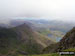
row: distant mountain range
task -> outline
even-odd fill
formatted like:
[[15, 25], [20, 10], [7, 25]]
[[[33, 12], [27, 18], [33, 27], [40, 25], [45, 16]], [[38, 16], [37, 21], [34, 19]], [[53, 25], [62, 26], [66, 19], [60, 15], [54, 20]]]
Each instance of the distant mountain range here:
[[48, 37], [52, 40], [56, 42], [60, 41], [62, 38], [66, 33], [67, 32], [71, 29], [73, 29], [71, 28], [75, 26], [75, 25], [74, 21], [73, 23], [71, 22], [69, 22], [65, 21], [67, 22], [54, 20], [47, 21], [49, 20], [29, 20], [25, 19], [27, 20], [23, 19], [14, 19], [16, 20], [12, 20], [8, 23], [10, 24], [0, 24], [0, 26], [10, 28], [18, 26], [25, 23], [26, 21], [28, 25], [30, 25], [32, 29], [43, 35]]

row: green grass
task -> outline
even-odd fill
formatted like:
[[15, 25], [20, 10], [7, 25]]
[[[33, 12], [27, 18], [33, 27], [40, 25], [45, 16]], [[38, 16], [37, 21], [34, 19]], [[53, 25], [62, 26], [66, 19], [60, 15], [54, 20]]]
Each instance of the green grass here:
[[34, 55], [28, 55], [31, 56], [58, 56], [59, 54], [54, 53], [52, 54], [46, 54]]
[[[34, 55], [26, 55], [29, 56], [59, 56], [59, 54], [54, 53], [52, 54], [46, 54]], [[24, 55], [17, 55], [20, 56], [26, 56]]]
[[46, 30], [41, 30], [38, 32], [44, 35], [50, 34], [51, 33], [49, 29], [44, 29]]
[[[46, 54], [34, 55], [26, 55], [29, 56], [75, 56], [73, 55], [60, 55], [56, 53], [51, 53], [53, 54]], [[24, 55], [17, 55], [20, 56], [26, 56]]]
[[70, 48], [63, 51], [68, 51], [75, 52], [75, 48]]

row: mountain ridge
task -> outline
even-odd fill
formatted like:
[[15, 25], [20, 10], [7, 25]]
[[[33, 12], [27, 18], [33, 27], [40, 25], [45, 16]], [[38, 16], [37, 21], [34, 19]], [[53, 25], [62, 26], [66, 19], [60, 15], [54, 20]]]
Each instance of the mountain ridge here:
[[[18, 55], [18, 54], [28, 53], [28, 54], [37, 54], [40, 53], [40, 51], [42, 51], [43, 48], [47, 47], [48, 45], [50, 45], [50, 43], [47, 42], [51, 42], [51, 45], [52, 43], [55, 43], [51, 41], [49, 38], [47, 38], [39, 34], [32, 29], [31, 29], [31, 27], [27, 24], [25, 22], [24, 24], [18, 26], [13, 28], [1, 28], [1, 30], [0, 30], [0, 44], [2, 44], [2, 45], [0, 45], [0, 48], [2, 51], [0, 51], [0, 54], [2, 56], [3, 53], [4, 55]], [[3, 44], [5, 47], [4, 48], [3, 47], [1, 47]], [[13, 45], [9, 45], [9, 43]], [[8, 47], [11, 47], [11, 48], [8, 48]], [[1, 35], [3, 35], [1, 36]], [[2, 37], [2, 36], [4, 36]], [[3, 38], [3, 37], [5, 37]], [[3, 30], [2, 30], [3, 29]], [[5, 40], [5, 41], [4, 41]], [[8, 42], [8, 43], [7, 42]], [[6, 46], [5, 45], [6, 45]], [[4, 48], [5, 48], [5, 49]], [[3, 50], [4, 49], [4, 50]], [[12, 51], [13, 50], [13, 51]], [[5, 53], [4, 53], [5, 52]]]

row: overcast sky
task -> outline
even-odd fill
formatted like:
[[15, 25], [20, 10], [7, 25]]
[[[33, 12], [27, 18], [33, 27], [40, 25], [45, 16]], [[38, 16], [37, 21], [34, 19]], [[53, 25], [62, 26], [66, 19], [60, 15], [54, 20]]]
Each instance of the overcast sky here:
[[14, 17], [15, 18], [16, 17], [20, 17], [33, 18], [37, 18], [35, 19], [40, 18], [52, 19], [65, 20], [70, 20], [75, 21], [75, 0], [0, 0], [0, 20], [4, 19], [2, 18], [6, 18], [10, 19], [11, 16], [11, 18]]

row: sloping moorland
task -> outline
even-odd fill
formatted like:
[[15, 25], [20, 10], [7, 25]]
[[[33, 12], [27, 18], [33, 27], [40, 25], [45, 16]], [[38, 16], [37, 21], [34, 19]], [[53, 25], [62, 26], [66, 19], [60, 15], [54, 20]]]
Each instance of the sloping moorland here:
[[43, 49], [49, 45], [55, 42], [52, 41], [48, 38], [34, 31], [30, 28], [31, 27], [26, 24], [26, 23], [24, 24], [23, 24], [13, 28], [6, 28], [0, 27], [0, 56], [13, 56], [11, 55], [16, 56], [20, 54], [22, 55], [27, 54], [39, 54], [42, 50]]
[[[10, 28], [0, 27], [0, 56], [26, 56], [24, 55], [33, 56], [56, 56], [60, 55], [56, 52], [63, 51], [75, 51], [75, 26], [73, 29], [66, 33], [66, 34], [60, 41], [56, 43], [50, 39], [50, 38], [45, 35], [46, 34], [48, 33], [48, 29], [47, 28], [47, 33], [45, 30], [46, 33], [43, 33], [43, 30], [40, 34], [38, 31], [32, 30], [35, 28], [32, 29], [28, 23], [24, 23], [24, 24], [19, 25], [15, 27]], [[50, 34], [50, 31], [49, 32]]]

